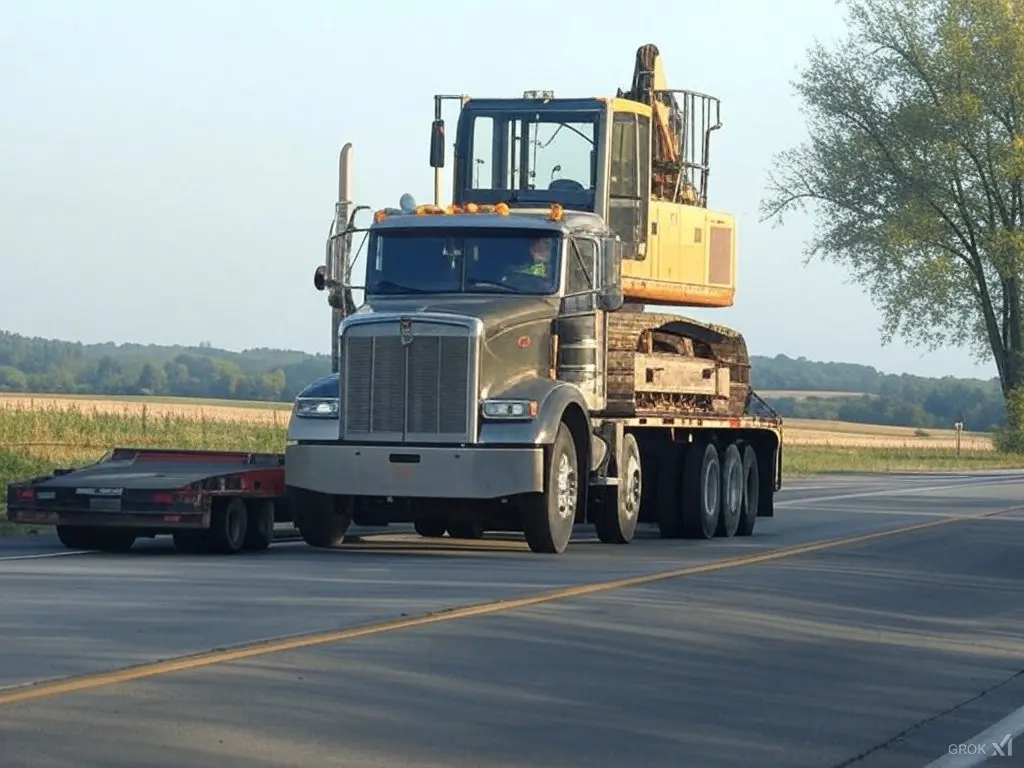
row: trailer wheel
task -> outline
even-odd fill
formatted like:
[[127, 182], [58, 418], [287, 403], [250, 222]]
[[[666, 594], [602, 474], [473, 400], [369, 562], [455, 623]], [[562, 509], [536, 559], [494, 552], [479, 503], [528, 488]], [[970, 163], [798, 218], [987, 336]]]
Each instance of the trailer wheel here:
[[450, 537], [460, 539], [477, 540], [483, 538], [484, 532], [482, 523], [475, 520], [452, 520], [447, 523], [447, 530]]
[[605, 488], [601, 503], [595, 506], [594, 524], [599, 539], [602, 543], [619, 544], [631, 542], [634, 536], [638, 520], [643, 491], [640, 450], [634, 434], [626, 433], [623, 439], [621, 468], [616, 467], [618, 482], [617, 486]]
[[573, 529], [579, 505], [578, 458], [575, 444], [568, 426], [561, 422], [552, 449], [544, 493], [532, 495], [524, 502], [521, 512], [523, 530], [530, 549], [536, 553], [560, 554], [567, 548]]
[[244, 500], [238, 497], [233, 497], [225, 503], [216, 503], [212, 511], [210, 527], [207, 534], [213, 550], [225, 554], [234, 554], [242, 550], [246, 538], [248, 526], [248, 514]]
[[733, 441], [726, 448], [722, 456], [721, 485], [721, 509], [716, 530], [716, 535], [724, 537], [732, 537], [737, 531], [743, 509], [744, 485], [743, 461], [739, 448]]
[[446, 530], [446, 524], [444, 520], [440, 518], [426, 517], [419, 517], [414, 522], [414, 526], [416, 533], [423, 537], [430, 538], [438, 538], [443, 537]]
[[698, 442], [690, 446], [684, 461], [681, 499], [683, 533], [686, 538], [696, 538], [709, 539], [715, 535], [720, 515], [721, 503], [721, 467], [718, 449], [714, 443], [709, 440], [702, 445]]
[[246, 551], [259, 551], [267, 549], [273, 541], [274, 535], [275, 505], [271, 499], [254, 499], [247, 504], [247, 523], [243, 547]]
[[335, 496], [293, 487], [289, 487], [287, 491], [290, 498], [294, 525], [302, 538], [309, 546], [320, 548], [336, 548], [343, 545], [345, 534], [352, 522], [354, 513], [354, 502], [352, 496]]
[[743, 496], [742, 509], [736, 534], [742, 536], [752, 536], [755, 527], [759, 502], [760, 480], [756, 452], [752, 446], [746, 445], [743, 452], [742, 464], [743, 484]]

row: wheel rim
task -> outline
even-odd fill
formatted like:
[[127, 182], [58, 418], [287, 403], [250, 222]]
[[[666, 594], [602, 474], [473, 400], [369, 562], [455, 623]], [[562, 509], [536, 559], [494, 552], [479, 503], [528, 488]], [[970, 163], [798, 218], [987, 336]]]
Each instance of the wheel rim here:
[[627, 466], [627, 492], [625, 495], [625, 512], [627, 519], [631, 520], [637, 515], [640, 504], [642, 491], [641, 486], [641, 477], [640, 468], [634, 456], [630, 456]]
[[718, 505], [720, 488], [719, 487], [720, 480], [718, 466], [713, 463], [709, 463], [705, 471], [704, 492], [704, 512], [707, 517], [713, 517]]
[[575, 472], [570, 458], [566, 453], [562, 453], [559, 459], [558, 472], [558, 515], [563, 519], [569, 518], [575, 510], [577, 493]]

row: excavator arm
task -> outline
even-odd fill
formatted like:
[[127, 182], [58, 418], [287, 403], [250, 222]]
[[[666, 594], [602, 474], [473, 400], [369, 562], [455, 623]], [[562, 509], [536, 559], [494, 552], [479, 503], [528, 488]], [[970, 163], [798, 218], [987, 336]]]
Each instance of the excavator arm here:
[[[721, 126], [718, 117], [718, 101], [712, 97], [687, 91], [674, 91], [668, 87], [659, 50], [655, 44], [647, 43], [637, 49], [631, 88], [624, 93], [620, 88], [617, 96], [645, 104], [651, 108], [653, 125], [652, 156], [652, 192], [656, 198], [674, 202], [706, 206], [708, 134]], [[683, 96], [683, 107], [676, 96], [677, 92]], [[695, 183], [694, 175], [700, 175]]]

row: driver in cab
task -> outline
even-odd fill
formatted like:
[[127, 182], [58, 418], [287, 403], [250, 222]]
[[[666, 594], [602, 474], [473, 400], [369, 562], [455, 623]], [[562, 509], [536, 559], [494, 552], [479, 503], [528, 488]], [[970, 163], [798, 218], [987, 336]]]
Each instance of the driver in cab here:
[[545, 278], [550, 277], [551, 261], [551, 249], [552, 241], [547, 238], [539, 238], [532, 241], [529, 251], [530, 260], [526, 263], [512, 267], [511, 272], [515, 274], [522, 274]]

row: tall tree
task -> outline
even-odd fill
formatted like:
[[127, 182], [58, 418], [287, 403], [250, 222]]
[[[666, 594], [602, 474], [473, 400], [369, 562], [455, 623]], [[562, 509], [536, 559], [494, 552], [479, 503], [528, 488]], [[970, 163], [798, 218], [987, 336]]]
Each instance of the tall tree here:
[[762, 208], [763, 218], [782, 225], [784, 214], [796, 209], [816, 208], [818, 228], [808, 247], [807, 259], [819, 256], [847, 267], [868, 292], [884, 317], [881, 330], [885, 343], [897, 335], [925, 348], [966, 347], [994, 360], [1008, 408], [1011, 427], [1024, 428], [1024, 376], [1024, 333], [1022, 329], [1021, 280], [1024, 264], [1024, 0], [842, 0], [848, 11], [848, 37], [833, 47], [814, 44], [796, 86], [808, 118], [809, 140], [776, 157]]

